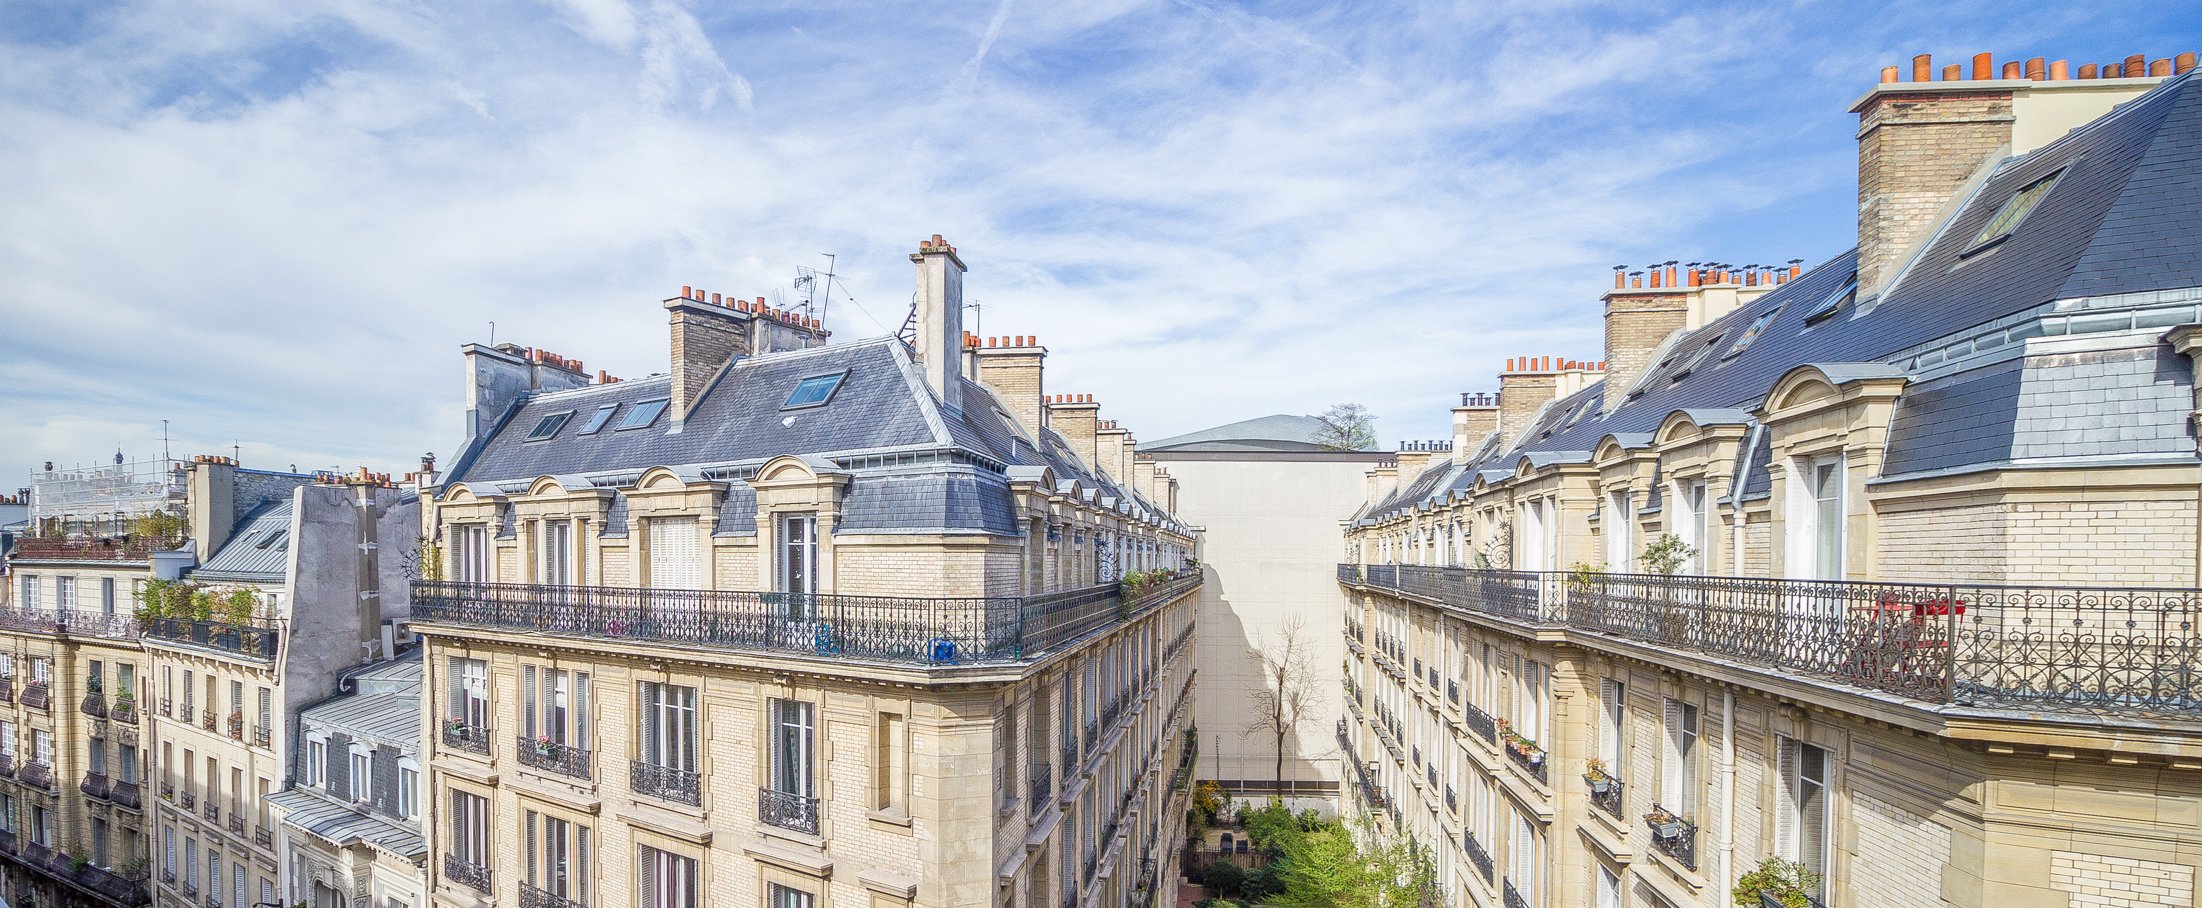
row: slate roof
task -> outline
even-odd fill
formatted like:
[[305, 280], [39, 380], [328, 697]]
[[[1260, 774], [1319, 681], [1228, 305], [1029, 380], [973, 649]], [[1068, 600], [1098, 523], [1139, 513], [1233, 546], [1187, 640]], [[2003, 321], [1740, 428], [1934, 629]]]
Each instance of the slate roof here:
[[269, 803], [283, 811], [283, 823], [342, 847], [358, 844], [367, 844], [406, 858], [418, 860], [426, 856], [427, 848], [422, 833], [391, 818], [362, 811], [306, 788], [296, 788], [266, 795]]
[[[331, 734], [379, 748], [388, 747], [403, 755], [418, 756], [421, 721], [422, 659], [418, 650], [360, 671], [352, 677], [354, 693], [340, 695], [308, 708], [300, 714], [300, 735]], [[416, 825], [333, 798], [319, 789], [299, 783], [288, 790], [267, 795], [269, 803], [283, 811], [283, 823], [342, 847], [364, 843], [406, 858], [418, 859], [426, 855], [425, 840]], [[308, 750], [302, 743], [293, 751], [301, 761]], [[394, 771], [376, 784], [396, 784]]]
[[1316, 441], [1324, 427], [1322, 420], [1312, 416], [1276, 414], [1231, 423], [1163, 439], [1141, 447], [1146, 452], [1175, 451], [1214, 451], [1237, 452], [1260, 451], [1317, 451], [1329, 449]]
[[189, 572], [193, 579], [260, 582], [280, 582], [287, 576], [293, 506], [293, 498], [281, 496], [262, 506], [240, 521], [229, 539], [207, 560]]

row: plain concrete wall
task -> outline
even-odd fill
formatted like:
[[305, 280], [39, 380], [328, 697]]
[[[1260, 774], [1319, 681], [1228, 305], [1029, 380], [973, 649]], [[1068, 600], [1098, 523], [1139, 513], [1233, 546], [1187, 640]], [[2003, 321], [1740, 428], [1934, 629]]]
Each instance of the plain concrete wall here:
[[1195, 455], [1156, 452], [1156, 461], [1181, 483], [1177, 517], [1201, 529], [1198, 555], [1208, 576], [1199, 600], [1196, 661], [1200, 673], [1195, 711], [1201, 750], [1195, 776], [1204, 780], [1267, 780], [1274, 777], [1275, 747], [1267, 731], [1247, 732], [1255, 707], [1251, 692], [1266, 683], [1252, 657], [1257, 641], [1293, 615], [1304, 619], [1303, 638], [1312, 645], [1309, 663], [1318, 702], [1287, 746], [1286, 781], [1338, 783], [1342, 773], [1334, 730], [1343, 710], [1338, 667], [1345, 654], [1342, 638], [1345, 597], [1334, 576], [1344, 545], [1343, 523], [1365, 501], [1365, 473], [1381, 455], [1354, 453]]

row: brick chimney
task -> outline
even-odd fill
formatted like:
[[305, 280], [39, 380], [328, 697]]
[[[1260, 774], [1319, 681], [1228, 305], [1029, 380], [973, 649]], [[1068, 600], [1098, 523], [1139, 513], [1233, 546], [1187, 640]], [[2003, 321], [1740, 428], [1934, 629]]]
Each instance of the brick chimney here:
[[700, 399], [710, 383], [727, 364], [753, 352], [751, 333], [740, 311], [706, 300], [704, 293], [683, 286], [681, 295], [663, 301], [669, 316], [670, 374], [670, 401], [668, 407], [672, 432], [680, 432], [691, 409]]
[[908, 256], [916, 268], [916, 358], [923, 377], [945, 409], [952, 412], [960, 411], [960, 357], [965, 335], [961, 325], [963, 276], [966, 270], [954, 248], [936, 234], [930, 239], [920, 242], [918, 251]]
[[1047, 407], [1049, 425], [1062, 436], [1074, 454], [1092, 468], [1099, 469], [1099, 453], [1096, 446], [1098, 404], [1094, 403], [1090, 394], [1056, 395], [1049, 399]]
[[1541, 407], [1555, 397], [1557, 373], [1553, 368], [1552, 357], [1524, 357], [1508, 360], [1505, 371], [1501, 373], [1497, 427], [1502, 443], [1510, 443], [1524, 430]]
[[1148, 455], [1136, 455], [1133, 464], [1133, 485], [1152, 502], [1160, 506], [1164, 500], [1158, 480], [1158, 464]]
[[1616, 268], [1616, 286], [1602, 297], [1605, 312], [1604, 403], [1607, 413], [1619, 408], [1630, 386], [1644, 373], [1658, 347], [1671, 334], [1686, 327], [1690, 314], [1690, 291], [1676, 287], [1672, 263], [1652, 267], [1653, 285], [1646, 288], [1634, 272], [1627, 275], [1629, 286], [1623, 287], [1623, 268]]
[[1402, 450], [1397, 451], [1394, 455], [1397, 468], [1397, 475], [1403, 483], [1419, 476], [1428, 466], [1436, 453], [1418, 446], [1411, 449], [1403, 446]]
[[1474, 453], [1476, 446], [1488, 435], [1497, 429], [1499, 421], [1499, 396], [1494, 393], [1462, 393], [1460, 406], [1453, 409], [1453, 459], [1464, 464]]
[[[2048, 143], [2151, 88], [2176, 68], [2171, 60], [2148, 61], [2139, 55], [2105, 65], [2084, 64], [2074, 80], [2067, 61], [2006, 61], [1999, 70], [1991, 53], [1973, 55], [1969, 72], [1959, 64], [1945, 67], [1938, 82], [1930, 55], [1914, 56], [1906, 82], [1898, 66], [1884, 67], [1880, 83], [1849, 109], [1859, 115], [1859, 281], [1861, 298], [1879, 295], [1933, 230], [1951, 213], [1960, 191], [2005, 154], [2023, 154]], [[2192, 56], [2182, 55], [2185, 66], [2192, 66]]]
[[976, 380], [990, 388], [1000, 398], [1010, 414], [1036, 438], [1046, 422], [1044, 383], [1044, 360], [1047, 351], [1033, 336], [983, 337], [982, 344], [974, 349]]
[[1130, 478], [1129, 469], [1131, 442], [1130, 432], [1118, 426], [1113, 419], [1097, 422], [1096, 433], [1097, 466], [1120, 485], [1129, 483]]

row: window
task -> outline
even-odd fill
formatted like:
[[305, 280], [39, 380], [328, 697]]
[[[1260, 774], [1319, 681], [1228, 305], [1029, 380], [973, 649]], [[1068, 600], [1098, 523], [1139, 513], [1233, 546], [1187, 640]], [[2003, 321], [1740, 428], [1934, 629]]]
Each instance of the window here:
[[101, 578], [100, 596], [102, 616], [113, 617], [116, 613], [116, 590], [115, 579], [111, 577]]
[[1716, 335], [1701, 344], [1682, 365], [1671, 374], [1670, 381], [1678, 381], [1690, 374], [1718, 349], [1722, 336]]
[[183, 683], [182, 688], [183, 692], [181, 706], [183, 713], [179, 718], [188, 723], [195, 718], [194, 710], [195, 698], [195, 684], [194, 673], [187, 669], [182, 673]]
[[93, 864], [102, 868], [110, 867], [109, 850], [109, 826], [105, 818], [93, 817], [90, 824], [92, 859]]
[[486, 662], [476, 659], [452, 658], [448, 672], [450, 717], [474, 729], [486, 729], [488, 720], [489, 700], [488, 676]]
[[534, 441], [548, 439], [555, 435], [573, 415], [573, 410], [560, 413], [543, 416], [524, 439], [528, 441]]
[[1674, 488], [1673, 498], [1675, 511], [1674, 534], [1688, 549], [1688, 556], [1681, 562], [1680, 572], [1684, 574], [1704, 574], [1706, 541], [1710, 538], [1709, 525], [1708, 488], [1703, 480], [1679, 482]]
[[564, 585], [573, 582], [572, 569], [574, 557], [573, 550], [573, 525], [571, 521], [547, 519], [539, 522], [540, 533], [537, 542], [539, 555], [538, 564], [539, 569], [538, 582], [553, 585]]
[[1698, 707], [1679, 700], [1667, 699], [1665, 707], [1665, 740], [1660, 805], [1678, 817], [1693, 818], [1696, 814], [1696, 800], [1698, 785], [1697, 761], [1698, 725]]
[[653, 682], [641, 682], [641, 719], [642, 761], [651, 765], [689, 772], [696, 771], [696, 721], [697, 691], [694, 687]]
[[813, 908], [814, 899], [811, 893], [774, 883], [768, 886], [767, 908]]
[[397, 814], [402, 818], [416, 821], [420, 819], [419, 804], [420, 772], [418, 764], [411, 758], [401, 758], [399, 766], [397, 789]]
[[272, 742], [272, 696], [270, 688], [264, 686], [257, 688], [257, 726], [255, 732], [256, 739], [265, 738]]
[[2036, 205], [2050, 190], [2063, 171], [2059, 170], [2032, 182], [2017, 191], [1991, 217], [1973, 241], [1966, 254], [1977, 251], [2012, 234]]
[[668, 404], [666, 399], [636, 403], [617, 427], [619, 431], [647, 428], [664, 412]]
[[1786, 555], [1789, 576], [1802, 579], [1841, 580], [1844, 575], [1844, 501], [1845, 465], [1841, 455], [1797, 460], [1791, 475], [1793, 487], [1789, 494], [1789, 514], [1786, 520], [1789, 538]]
[[698, 908], [696, 863], [694, 859], [642, 845], [639, 852], [640, 904], [645, 908]]
[[174, 827], [163, 827], [162, 832], [163, 850], [162, 869], [164, 877], [172, 879], [176, 868], [177, 845]]
[[1604, 762], [1608, 775], [1619, 779], [1624, 765], [1625, 715], [1626, 686], [1620, 679], [1608, 678], [1601, 681], [1600, 705], [1601, 709], [1598, 740], [1599, 758]]
[[20, 582], [22, 607], [27, 611], [36, 611], [41, 608], [39, 576], [32, 574], [24, 574]]
[[1627, 573], [1632, 570], [1634, 558], [1632, 534], [1634, 518], [1633, 497], [1627, 489], [1608, 493], [1606, 513], [1600, 522], [1606, 543], [1606, 570], [1615, 573]]
[[1505, 877], [1512, 883], [1527, 905], [1541, 905], [1542, 844], [1536, 826], [1530, 817], [1517, 810], [1510, 810], [1515, 819], [1510, 837], [1509, 861]]
[[1620, 879], [1615, 872], [1601, 863], [1596, 866], [1596, 908], [1622, 908]]
[[452, 571], [453, 577], [457, 582], [474, 583], [488, 582], [494, 579], [489, 569], [488, 527], [482, 524], [460, 524], [453, 527], [454, 538]]
[[1780, 311], [1779, 306], [1756, 317], [1736, 338], [1722, 355], [1723, 359], [1735, 356], [1743, 352], [1763, 333]]
[[525, 813], [523, 831], [525, 840], [527, 883], [538, 890], [571, 903], [585, 905], [589, 902], [590, 831], [587, 827], [530, 810]]
[[138, 772], [138, 750], [136, 746], [128, 744], [119, 745], [119, 781], [128, 784], [134, 784], [139, 781]]
[[600, 406], [577, 433], [577, 435], [589, 435], [600, 431], [617, 409], [618, 403]]
[[61, 612], [74, 611], [77, 606], [76, 596], [77, 578], [73, 576], [60, 576], [55, 578], [55, 610]]
[[349, 796], [353, 801], [363, 803], [371, 800], [372, 762], [371, 752], [356, 745], [349, 750], [348, 778]]
[[1829, 753], [1823, 748], [1784, 737], [1779, 740], [1778, 768], [1781, 778], [1776, 826], [1777, 849], [1783, 857], [1802, 864], [1823, 882], [1813, 894], [1823, 902], [1829, 901], [1825, 883], [1828, 873], [1831, 813], [1828, 809]]
[[531, 740], [543, 740], [587, 751], [591, 747], [589, 731], [590, 696], [589, 675], [585, 672], [523, 666], [522, 677], [526, 736]]
[[32, 733], [33, 749], [33, 762], [49, 766], [53, 765], [54, 759], [54, 740], [52, 732], [44, 729], [33, 729]]
[[[906, 813], [905, 787], [906, 767], [904, 720], [900, 714], [881, 712], [876, 717], [874, 751], [874, 809], [899, 814]], [[997, 785], [1009, 789], [997, 795], [999, 803], [1006, 804], [1014, 797], [1015, 772], [1012, 765], [1014, 746], [1014, 724], [1010, 719], [1014, 706], [1005, 711], [997, 738]]]
[[309, 738], [305, 770], [308, 785], [321, 786], [327, 784], [327, 741]]
[[1857, 284], [1854, 276], [1849, 282], [1815, 304], [1804, 316], [1804, 321], [1809, 325], [1833, 315], [1855, 301], [1857, 293]]
[[195, 892], [197, 888], [198, 868], [198, 858], [199, 852], [196, 838], [187, 836], [185, 840], [183, 862], [185, 879], [184, 886], [187, 892]]
[[818, 406], [828, 403], [848, 373], [844, 372], [806, 377], [801, 380], [791, 392], [781, 409], [789, 409]]
[[1521, 672], [1517, 679], [1515, 707], [1513, 713], [1513, 726], [1516, 732], [1541, 747], [1549, 747], [1546, 708], [1549, 697], [1547, 668], [1539, 662], [1524, 659], [1521, 664]]
[[816, 515], [811, 513], [781, 514], [778, 520], [780, 551], [779, 592], [789, 594], [788, 600], [786, 617], [793, 621], [809, 621], [809, 602], [803, 597], [816, 592], [816, 572], [817, 564]]
[[814, 720], [812, 704], [806, 701], [787, 699], [771, 699], [769, 713], [771, 723], [770, 784], [774, 791], [807, 797], [813, 792], [812, 765]]
[[452, 813], [455, 828], [450, 836], [451, 856], [462, 862], [480, 867], [489, 867], [488, 841], [490, 837], [488, 803], [484, 797], [461, 791], [452, 791], [451, 795]]

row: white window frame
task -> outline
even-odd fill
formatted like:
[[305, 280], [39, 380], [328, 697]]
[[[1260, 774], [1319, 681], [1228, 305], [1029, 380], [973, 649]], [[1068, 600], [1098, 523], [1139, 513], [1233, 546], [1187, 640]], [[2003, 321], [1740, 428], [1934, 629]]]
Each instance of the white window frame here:
[[1635, 554], [1633, 543], [1634, 529], [1634, 501], [1632, 492], [1626, 488], [1608, 492], [1606, 500], [1606, 513], [1602, 521], [1606, 545], [1606, 570], [1611, 573], [1625, 574], [1634, 572]]

